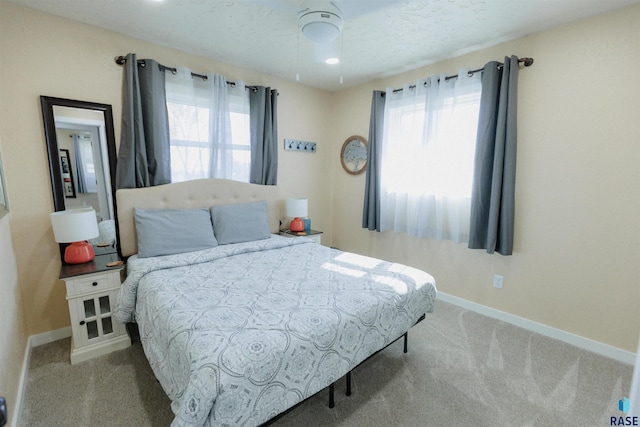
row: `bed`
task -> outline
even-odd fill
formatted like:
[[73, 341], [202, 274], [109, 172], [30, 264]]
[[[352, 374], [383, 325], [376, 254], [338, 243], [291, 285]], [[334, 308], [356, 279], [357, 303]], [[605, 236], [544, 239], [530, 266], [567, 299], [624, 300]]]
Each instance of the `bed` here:
[[[328, 248], [305, 238], [289, 238], [278, 235], [282, 202], [277, 187], [210, 179], [139, 189], [118, 190], [116, 194], [120, 251], [127, 258], [127, 277], [119, 292], [114, 315], [119, 322], [136, 322], [144, 352], [158, 380], [171, 401], [175, 417], [171, 426], [251, 426], [264, 424], [311, 396], [333, 384], [370, 356], [401, 337], [427, 313], [432, 312], [436, 294], [435, 281], [429, 274], [410, 267]], [[209, 212], [217, 245], [192, 251], [173, 251], [175, 236], [191, 233], [194, 240], [206, 239], [204, 211]], [[160, 216], [168, 227], [191, 227], [188, 232], [169, 234], [153, 225], [157, 217], [145, 218], [148, 213]], [[203, 227], [193, 234], [191, 228]]]

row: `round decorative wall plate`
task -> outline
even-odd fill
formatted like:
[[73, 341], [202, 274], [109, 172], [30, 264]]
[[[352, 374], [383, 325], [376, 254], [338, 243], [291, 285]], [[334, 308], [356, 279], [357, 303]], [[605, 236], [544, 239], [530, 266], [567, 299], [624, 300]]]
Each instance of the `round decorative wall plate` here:
[[357, 175], [365, 171], [367, 160], [367, 147], [368, 145], [366, 139], [361, 136], [355, 135], [346, 139], [342, 147], [341, 154], [340, 154], [342, 166], [346, 172], [353, 175]]

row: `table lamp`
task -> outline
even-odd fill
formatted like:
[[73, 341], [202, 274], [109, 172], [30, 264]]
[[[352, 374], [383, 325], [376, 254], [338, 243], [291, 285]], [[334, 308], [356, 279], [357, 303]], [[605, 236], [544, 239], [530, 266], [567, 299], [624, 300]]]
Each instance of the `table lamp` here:
[[287, 198], [286, 207], [286, 212], [287, 216], [291, 218], [289, 229], [294, 232], [300, 232], [305, 231], [305, 221], [302, 219], [307, 217], [308, 213], [308, 199], [304, 198]]
[[73, 209], [55, 212], [50, 214], [51, 221], [56, 242], [61, 243], [72, 243], [65, 249], [64, 261], [69, 264], [78, 264], [88, 262], [93, 260], [95, 255], [92, 246], [87, 240], [99, 236], [99, 231], [95, 212], [93, 208], [83, 208], [81, 209]]

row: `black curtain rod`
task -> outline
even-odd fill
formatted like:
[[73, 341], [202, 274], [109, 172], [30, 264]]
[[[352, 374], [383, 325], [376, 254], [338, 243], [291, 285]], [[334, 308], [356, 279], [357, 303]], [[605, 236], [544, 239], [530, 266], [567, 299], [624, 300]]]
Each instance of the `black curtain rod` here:
[[[171, 67], [166, 66], [158, 63], [160, 69], [163, 71], [170, 71], [174, 76], [177, 72], [177, 68]], [[116, 56], [115, 59], [115, 63], [119, 65], [124, 65], [126, 62], [126, 56]], [[205, 81], [208, 80], [208, 76], [191, 72], [192, 77], [200, 78]], [[140, 59], [136, 61], [138, 65], [144, 67], [147, 65], [144, 59]], [[250, 89], [257, 93], [257, 88], [254, 86], [244, 86], [248, 89]], [[232, 81], [227, 81], [226, 83], [234, 88], [236, 85], [236, 83]]]
[[[535, 59], [528, 57], [526, 58], [522, 58], [518, 59], [518, 63], [522, 63], [526, 67], [530, 67], [533, 63]], [[466, 75], [471, 76], [477, 72], [483, 71], [485, 67], [472, 70], [468, 71]], [[446, 76], [445, 81], [458, 77], [458, 73], [454, 75]], [[397, 93], [403, 91], [403, 87], [398, 89], [394, 89], [392, 93]], [[502, 68], [504, 64], [499, 62], [498, 69]], [[409, 89], [413, 89], [417, 86], [413, 85], [409, 85]], [[426, 81], [425, 84], [426, 86]]]

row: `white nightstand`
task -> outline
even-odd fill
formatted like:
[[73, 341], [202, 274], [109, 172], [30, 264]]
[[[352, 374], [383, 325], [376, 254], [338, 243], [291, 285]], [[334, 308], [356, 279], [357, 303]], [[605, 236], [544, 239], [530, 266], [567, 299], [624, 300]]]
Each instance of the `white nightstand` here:
[[305, 232], [295, 232], [288, 229], [286, 230], [281, 230], [280, 233], [281, 236], [292, 237], [304, 237], [308, 238], [312, 240], [317, 244], [321, 244], [321, 237], [323, 233], [322, 231], [312, 230]]
[[64, 281], [66, 285], [72, 332], [71, 365], [130, 346], [131, 342], [127, 333], [125, 326], [114, 319], [112, 313], [118, 291], [121, 285], [123, 266], [107, 267], [106, 264], [118, 260], [117, 253], [110, 254], [96, 255], [94, 261], [88, 263], [71, 265], [63, 263], [60, 275], [60, 279]]

